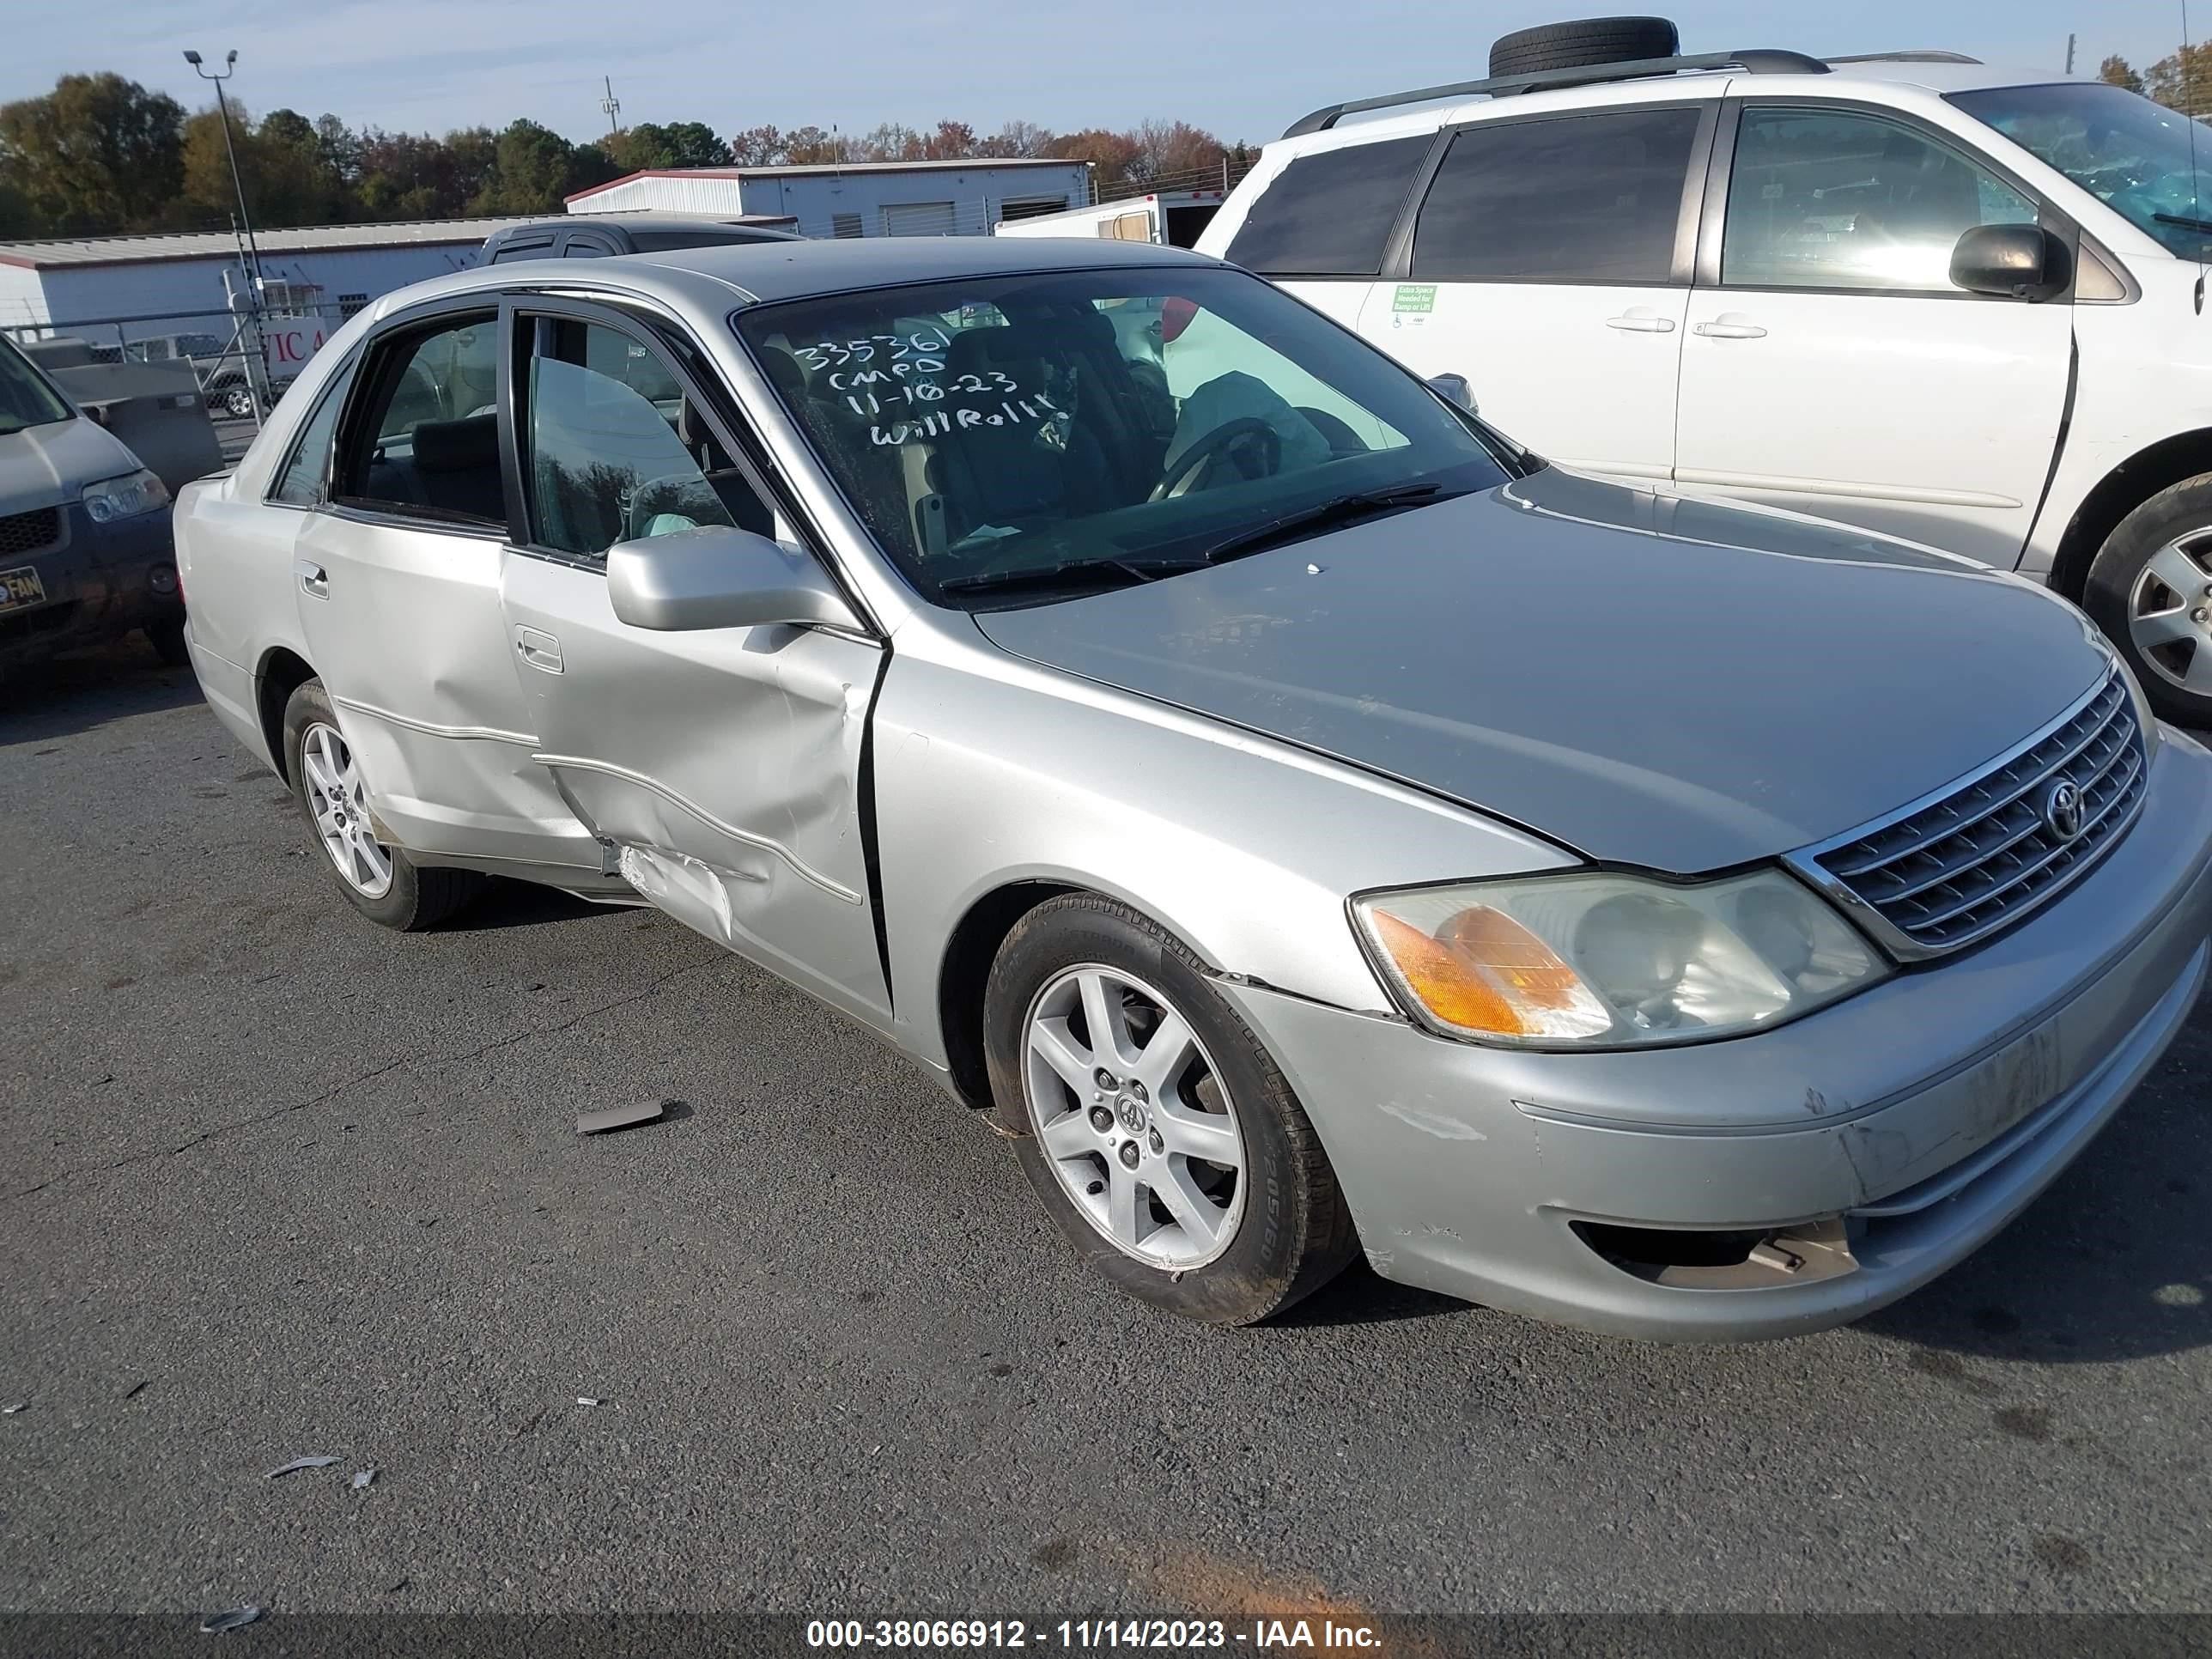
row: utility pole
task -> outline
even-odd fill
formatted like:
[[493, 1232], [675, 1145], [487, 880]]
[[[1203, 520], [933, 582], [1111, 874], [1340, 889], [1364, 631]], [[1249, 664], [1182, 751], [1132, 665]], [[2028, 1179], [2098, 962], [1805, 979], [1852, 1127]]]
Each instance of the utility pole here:
[[2069, 31], [2067, 45], [2064, 72], [2070, 76], [2074, 72], [2075, 59], [2076, 35]]
[[263, 275], [229, 123], [224, 83], [234, 71], [237, 52], [228, 51], [221, 73], [209, 70], [198, 51], [185, 50], [182, 55], [200, 77], [215, 84], [218, 109], [245, 242], [248, 283], [248, 317], [253, 338], [252, 349], [246, 356], [246, 380], [258, 427], [261, 420], [268, 391], [261, 322]]
[[599, 106], [609, 119], [611, 137], [619, 133], [618, 117], [621, 106], [611, 90], [611, 76], [603, 77], [605, 94]]

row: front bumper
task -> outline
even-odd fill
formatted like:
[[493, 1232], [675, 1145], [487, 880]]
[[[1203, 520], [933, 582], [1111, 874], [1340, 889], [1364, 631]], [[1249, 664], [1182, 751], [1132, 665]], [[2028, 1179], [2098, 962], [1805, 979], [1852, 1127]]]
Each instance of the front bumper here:
[[182, 617], [185, 605], [176, 579], [170, 507], [104, 525], [94, 522], [80, 504], [70, 503], [60, 509], [60, 540], [27, 553], [0, 557], [0, 568], [29, 567], [38, 571], [46, 602], [24, 609], [0, 611], [0, 665], [11, 665], [92, 641]]
[[[2155, 758], [2142, 817], [2097, 869], [2044, 911], [1976, 951], [1910, 972], [1818, 1014], [1753, 1037], [1679, 1048], [1583, 1055], [1522, 1054], [1444, 1041], [1398, 1020], [1353, 1014], [1242, 983], [1220, 987], [1270, 1048], [1321, 1133], [1375, 1267], [1386, 1276], [1489, 1305], [1613, 1334], [1686, 1341], [1797, 1334], [1846, 1322], [1906, 1294], [1975, 1250], [2011, 1219], [2085, 1147], [2157, 1060], [2190, 1012], [2212, 962], [2212, 755], [2172, 735]], [[1607, 1240], [1685, 1232], [1820, 1237], [1846, 1248], [1797, 1251], [1814, 1266], [1789, 1271], [1790, 1248], [1760, 1255], [1721, 1289], [1621, 1266]]]

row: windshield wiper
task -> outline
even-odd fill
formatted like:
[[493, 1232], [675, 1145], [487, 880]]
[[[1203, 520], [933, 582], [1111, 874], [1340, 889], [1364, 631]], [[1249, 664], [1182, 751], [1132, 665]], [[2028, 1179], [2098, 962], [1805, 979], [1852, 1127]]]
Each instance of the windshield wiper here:
[[1447, 497], [1447, 492], [1436, 483], [1421, 482], [1340, 495], [1233, 534], [1204, 549], [1202, 562], [1212, 563], [1265, 549], [1330, 526], [1395, 508], [1424, 504]]
[[1204, 560], [1146, 561], [1107, 558], [1074, 561], [1040, 567], [1015, 568], [947, 578], [939, 582], [939, 592], [950, 593], [1012, 589], [1127, 585], [1203, 568]]
[[2212, 234], [2212, 222], [2190, 216], [2161, 213], [2153, 214], [2154, 222], [2175, 226]]

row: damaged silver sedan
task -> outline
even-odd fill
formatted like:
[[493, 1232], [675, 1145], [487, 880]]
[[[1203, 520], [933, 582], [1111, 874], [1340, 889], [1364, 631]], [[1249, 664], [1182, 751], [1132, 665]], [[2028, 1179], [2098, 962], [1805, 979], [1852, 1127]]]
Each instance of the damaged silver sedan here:
[[1111, 242], [947, 240], [783, 244], [471, 270], [386, 297], [332, 338], [233, 475], [188, 488], [175, 515], [195, 667], [219, 716], [290, 783], [338, 894], [387, 927], [434, 925], [492, 872], [665, 911], [883, 1034], [1015, 1139], [1030, 1180], [1076, 1248], [1130, 1293], [1201, 1321], [1265, 1319], [1364, 1253], [1381, 1274], [1485, 1304], [1615, 1333], [1709, 1340], [1814, 1330], [1895, 1299], [1986, 1242], [2083, 1149], [2166, 1047], [2199, 993], [2212, 929], [2212, 756], [2149, 718], [2137, 689], [2075, 611], [2037, 587], [1863, 532], [1550, 469], [1320, 314], [1246, 274], [1176, 251]]

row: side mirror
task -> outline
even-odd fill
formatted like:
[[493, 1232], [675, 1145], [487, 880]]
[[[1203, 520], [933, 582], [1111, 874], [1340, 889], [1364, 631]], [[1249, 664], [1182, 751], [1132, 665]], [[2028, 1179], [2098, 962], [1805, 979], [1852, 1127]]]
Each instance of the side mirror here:
[[2053, 233], [2039, 225], [2010, 224], [1974, 227], [1964, 232], [1955, 245], [1949, 268], [1949, 280], [1962, 290], [2036, 302], [2050, 299], [2064, 289], [2071, 278], [2071, 262], [2066, 245]]
[[618, 544], [608, 552], [606, 571], [610, 598], [616, 617], [630, 626], [660, 631], [684, 631], [781, 624], [823, 623], [853, 629], [860, 624], [842, 595], [815, 561], [757, 533], [726, 526], [704, 526]]
[[1431, 377], [1426, 382], [1430, 388], [1447, 402], [1471, 415], [1479, 413], [1476, 399], [1470, 383], [1465, 376], [1456, 374], [1444, 374]]

